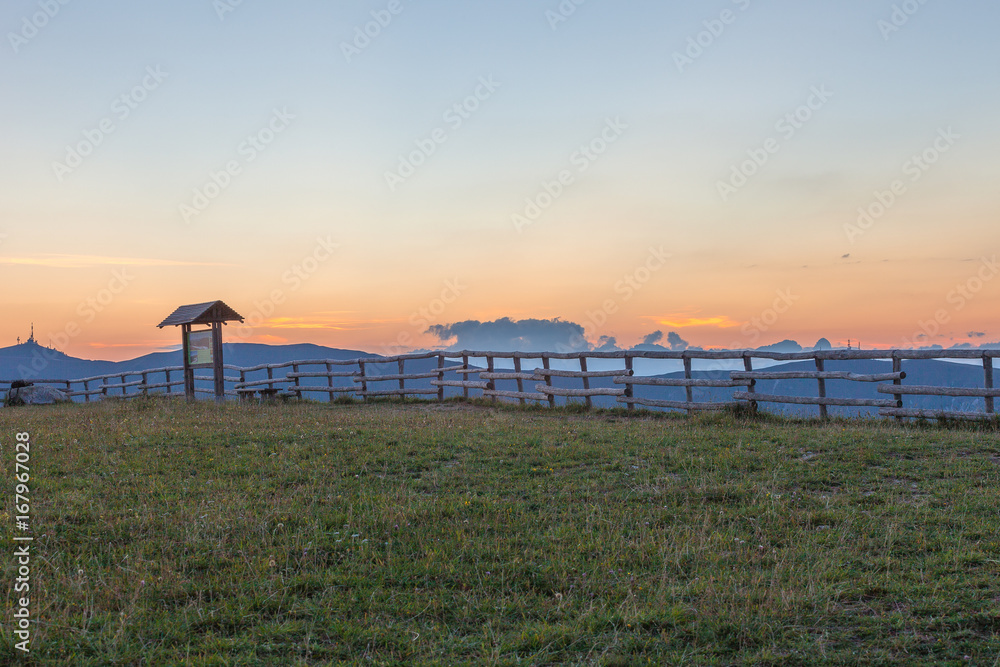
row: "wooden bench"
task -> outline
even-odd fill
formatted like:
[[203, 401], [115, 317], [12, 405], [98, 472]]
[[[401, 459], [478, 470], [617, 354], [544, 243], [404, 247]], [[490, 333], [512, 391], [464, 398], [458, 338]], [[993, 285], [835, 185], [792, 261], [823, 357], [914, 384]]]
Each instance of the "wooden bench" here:
[[252, 387], [236, 389], [240, 398], [240, 402], [244, 402], [255, 399], [258, 393], [261, 401], [274, 401], [281, 390], [274, 388], [263, 387], [259, 388]]

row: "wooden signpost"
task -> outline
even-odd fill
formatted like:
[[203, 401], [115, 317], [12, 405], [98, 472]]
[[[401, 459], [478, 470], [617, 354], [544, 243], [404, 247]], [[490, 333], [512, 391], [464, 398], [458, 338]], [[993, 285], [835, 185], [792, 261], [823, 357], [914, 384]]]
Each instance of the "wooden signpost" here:
[[[185, 395], [188, 401], [195, 400], [194, 370], [198, 368], [213, 368], [214, 390], [216, 400], [222, 403], [225, 399], [225, 384], [222, 339], [222, 325], [230, 321], [244, 322], [244, 318], [222, 301], [181, 306], [157, 326], [161, 328], [168, 326], [180, 326], [182, 330], [182, 345], [184, 364], [184, 379]], [[196, 330], [192, 327], [203, 325], [210, 328]]]

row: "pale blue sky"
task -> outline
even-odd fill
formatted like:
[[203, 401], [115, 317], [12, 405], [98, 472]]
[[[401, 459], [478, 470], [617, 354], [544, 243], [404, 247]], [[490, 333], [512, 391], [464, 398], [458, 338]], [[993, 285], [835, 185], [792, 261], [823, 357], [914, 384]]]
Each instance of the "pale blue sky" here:
[[[249, 279], [232, 280], [232, 266], [159, 274], [126, 298], [149, 302], [180, 298], [201, 280], [246, 302], [265, 292], [318, 234], [333, 231], [350, 251], [335, 271], [311, 283], [287, 316], [303, 316], [329, 301], [372, 304], [363, 319], [403, 319], [449, 276], [485, 270], [508, 289], [485, 283], [442, 321], [505, 315], [580, 319], [592, 297], [656, 243], [672, 244], [679, 276], [688, 276], [690, 298], [677, 300], [665, 283], [650, 291], [643, 312], [731, 311], [734, 321], [748, 315], [722, 298], [707, 306], [714, 276], [759, 291], [764, 304], [787, 265], [834, 265], [841, 255], [908, 262], [904, 283], [928, 275], [928, 258], [966, 260], [996, 242], [1000, 93], [999, 5], [984, 1], [927, 2], [886, 40], [878, 27], [902, 2], [878, 0], [678, 3], [588, 0], [553, 31], [546, 14], [561, 3], [511, 0], [501, 3], [399, 0], [403, 11], [349, 64], [340, 47], [390, 2], [244, 1], [220, 20], [211, 0], [43, 3], [60, 10], [15, 52], [11, 39], [40, 8], [39, 1], [7, 0], [0, 9], [0, 85], [6, 93], [0, 103], [2, 255], [20, 257], [51, 253], [235, 264]], [[887, 188], [908, 156], [927, 147], [946, 126], [963, 137], [897, 209], [859, 243], [848, 243], [841, 228], [878, 188]], [[629, 129], [527, 233], [515, 234], [510, 220], [612, 117]], [[266, 126], [275, 108], [295, 114], [291, 124], [190, 226], [178, 208], [238, 151], [246, 136]], [[834, 95], [728, 203], [719, 200], [717, 183], [775, 132], [774, 122], [806, 101], [814, 87], [827, 87]], [[481, 77], [492, 77], [500, 86], [395, 193], [386, 186], [385, 173], [443, 122], [442, 113], [474, 92]], [[160, 67], [169, 76], [61, 183], [52, 165], [112, 112], [112, 102], [141, 82], [148, 67]], [[725, 10], [735, 19], [681, 74], [673, 57]], [[37, 293], [7, 305], [45, 301], [69, 308], [80, 299], [53, 292], [66, 276], [47, 271]], [[824, 330], [819, 304], [788, 330]], [[522, 259], [522, 264], [469, 258], [485, 248]], [[906, 335], [925, 307], [910, 304], [899, 333]], [[75, 279], [84, 295], [104, 278], [84, 271]], [[643, 328], [638, 310], [616, 326], [633, 334]], [[549, 292], [541, 295], [524, 278], [539, 273]], [[871, 280], [863, 272], [840, 277], [846, 286]], [[921, 282], [914, 303], [935, 290]], [[391, 286], [400, 286], [401, 300], [384, 297]], [[357, 280], [349, 296], [341, 290], [346, 280]], [[894, 300], [898, 286], [875, 295]], [[607, 265], [607, 275], [586, 268]]]

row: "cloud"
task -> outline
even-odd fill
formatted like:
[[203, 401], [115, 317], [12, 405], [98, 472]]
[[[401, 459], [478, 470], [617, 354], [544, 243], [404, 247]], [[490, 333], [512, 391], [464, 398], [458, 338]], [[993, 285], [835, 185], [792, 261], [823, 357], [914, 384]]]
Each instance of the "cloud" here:
[[[319, 311], [306, 316], [278, 316], [262, 319], [256, 324], [250, 325], [258, 329], [307, 329], [345, 331], [369, 331], [387, 324], [399, 325], [399, 320], [393, 319], [359, 319], [352, 317], [357, 311]], [[253, 317], [257, 320], [262, 316], [258, 308], [243, 314], [249, 319]]]
[[798, 352], [803, 350], [802, 346], [794, 340], [787, 340], [786, 340], [773, 344], [757, 348], [758, 351], [785, 352]]
[[658, 323], [663, 326], [677, 329], [682, 328], [709, 326], [713, 326], [721, 328], [728, 328], [740, 326], [740, 323], [732, 320], [727, 316], [719, 316], [703, 318], [684, 318], [659, 320]]
[[678, 351], [682, 351], [688, 348], [688, 342], [684, 340], [675, 332], [670, 332], [667, 337], [667, 341], [671, 350]]
[[607, 352], [612, 352], [617, 351], [621, 348], [618, 347], [616, 338], [609, 336], [601, 336], [597, 344], [594, 348], [594, 351]]
[[688, 349], [689, 345], [687, 341], [683, 340], [677, 332], [669, 332], [666, 337], [667, 344], [666, 346], [659, 344], [664, 338], [662, 331], [656, 331], [644, 337], [643, 342], [635, 346], [633, 350], [662, 351], [666, 350], [677, 351], [681, 351]]
[[71, 269], [110, 266], [236, 266], [228, 263], [202, 262], [140, 258], [110, 257], [105, 256], [58, 254], [42, 254], [31, 256], [0, 258], [0, 264], [26, 266], [39, 266], [51, 268], [66, 268]]
[[425, 332], [435, 336], [443, 343], [456, 339], [449, 347], [454, 350], [465, 349], [477, 351], [584, 351], [592, 348], [584, 336], [584, 329], [581, 325], [556, 318], [551, 320], [531, 319], [516, 321], [509, 318], [504, 318], [489, 322], [471, 320], [445, 325], [433, 325]]
[[971, 331], [973, 332], [968, 332], [966, 335], [971, 338], [982, 338], [986, 336], [987, 335], [983, 332]]
[[[451, 350], [495, 351], [499, 352], [520, 351], [552, 351], [556, 352], [587, 351], [609, 352], [622, 350], [615, 337], [606, 335], [600, 337], [595, 345], [589, 344], [584, 335], [584, 327], [574, 322], [559, 319], [543, 320], [536, 319], [516, 320], [502, 318], [491, 322], [473, 320], [443, 325], [433, 325], [425, 332], [436, 337]], [[661, 331], [655, 331], [643, 337], [643, 342], [631, 349], [638, 350], [665, 350], [682, 351], [689, 348], [689, 344], [676, 331], [665, 334]], [[666, 339], [666, 346], [659, 344]]]
[[264, 320], [259, 326], [259, 328], [284, 329], [307, 329], [330, 330], [345, 331], [352, 329], [348, 326], [343, 326], [344, 322], [341, 318], [334, 316], [321, 316], [295, 317], [276, 317]]

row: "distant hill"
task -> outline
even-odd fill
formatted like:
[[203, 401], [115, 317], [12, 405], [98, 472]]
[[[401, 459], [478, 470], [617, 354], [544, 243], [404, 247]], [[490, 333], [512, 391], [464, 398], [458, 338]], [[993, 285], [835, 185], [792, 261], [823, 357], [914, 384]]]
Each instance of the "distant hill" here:
[[[71, 379], [181, 365], [183, 361], [181, 351], [153, 353], [122, 362], [87, 360], [71, 357], [57, 350], [45, 347], [33, 342], [0, 349], [0, 379], [6, 384], [13, 380], [26, 379]], [[348, 359], [376, 356], [362, 351], [331, 348], [312, 344], [274, 345], [238, 343], [223, 345], [224, 363], [245, 367], [304, 359]]]
[[72, 379], [114, 372], [116, 362], [85, 360], [71, 357], [57, 350], [40, 345], [33, 341], [0, 349], [0, 377], [5, 383], [20, 379]]
[[[242, 367], [249, 367], [265, 364], [272, 364], [298, 360], [339, 359], [344, 360], [377, 356], [363, 351], [338, 349], [312, 344], [274, 345], [243, 343], [223, 344], [223, 356], [225, 363]], [[119, 362], [119, 368], [123, 370], [139, 370], [181, 365], [183, 361], [181, 351], [153, 353], [127, 361]]]

